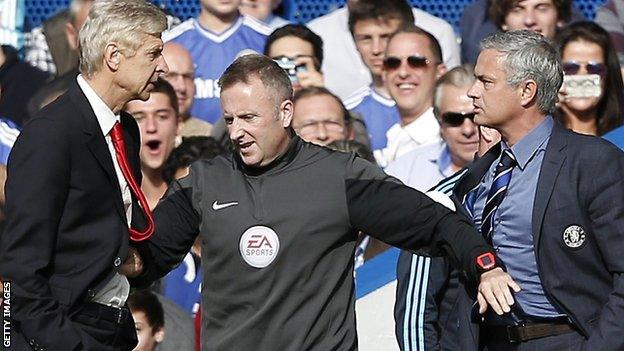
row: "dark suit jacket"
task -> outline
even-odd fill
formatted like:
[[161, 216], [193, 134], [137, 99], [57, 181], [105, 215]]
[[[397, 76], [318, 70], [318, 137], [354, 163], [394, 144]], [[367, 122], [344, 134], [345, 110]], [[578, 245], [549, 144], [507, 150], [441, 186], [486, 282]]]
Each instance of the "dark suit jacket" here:
[[[608, 142], [596, 137], [580, 135], [555, 124], [544, 157], [539, 176], [533, 211], [532, 230], [539, 273], [544, 289], [550, 300], [560, 311], [566, 313], [572, 322], [587, 339], [586, 350], [624, 350], [624, 340], [621, 336], [624, 329], [624, 235], [624, 153]], [[468, 167], [468, 171], [454, 189], [453, 197], [456, 202], [463, 203], [466, 194], [478, 184], [491, 165], [500, 155], [500, 143]], [[460, 295], [460, 329], [463, 350], [478, 349], [478, 327], [470, 322], [470, 311], [476, 289], [468, 286]], [[572, 247], [566, 243], [564, 232], [572, 225], [583, 228], [585, 238], [580, 246]]]
[[[51, 350], [94, 349], [93, 340], [71, 321], [72, 314], [86, 301], [93, 297], [113, 275], [119, 263], [125, 261], [129, 244], [127, 224], [118, 182], [110, 154], [95, 115], [75, 80], [67, 92], [45, 108], [26, 124], [15, 144], [9, 159], [6, 192], [7, 227], [0, 239], [0, 277], [11, 282], [11, 312], [13, 319], [13, 342], [19, 344], [20, 334], [30, 343]], [[136, 177], [140, 181], [139, 150], [139, 131], [136, 123], [130, 115], [122, 113], [121, 118], [129, 161]], [[141, 211], [133, 198], [133, 217], [141, 216]]]

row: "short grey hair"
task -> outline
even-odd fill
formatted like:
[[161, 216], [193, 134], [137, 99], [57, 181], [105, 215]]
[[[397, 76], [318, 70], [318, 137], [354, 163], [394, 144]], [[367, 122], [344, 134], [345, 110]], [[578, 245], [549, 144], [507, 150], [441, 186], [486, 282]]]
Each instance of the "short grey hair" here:
[[537, 105], [540, 111], [545, 114], [550, 114], [554, 112], [559, 90], [563, 81], [563, 73], [558, 52], [548, 39], [532, 31], [526, 30], [520, 30], [494, 34], [480, 41], [481, 51], [490, 49], [505, 54], [504, 68], [507, 74], [507, 84], [514, 87], [529, 79], [534, 80], [537, 84]]
[[145, 39], [145, 35], [159, 36], [167, 27], [167, 20], [163, 11], [151, 3], [145, 0], [104, 0], [95, 2], [87, 19], [79, 33], [80, 53], [80, 71], [88, 77], [99, 71], [102, 67], [105, 48], [108, 43], [117, 41], [125, 52], [125, 56], [130, 57], [136, 54], [136, 50], [141, 46]]
[[458, 66], [448, 71], [438, 79], [435, 86], [434, 97], [434, 103], [433, 107], [435, 116], [439, 118], [440, 116], [441, 104], [443, 96], [443, 87], [447, 85], [453, 86], [459, 88], [469, 88], [475, 81], [473, 64], [465, 64], [464, 65]]
[[[76, 24], [75, 23], [76, 18], [85, 5], [89, 4], [94, 2], [96, 0], [73, 0], [70, 2], [69, 9], [69, 19], [72, 24]], [[76, 28], [76, 30], [80, 30], [80, 28]]]

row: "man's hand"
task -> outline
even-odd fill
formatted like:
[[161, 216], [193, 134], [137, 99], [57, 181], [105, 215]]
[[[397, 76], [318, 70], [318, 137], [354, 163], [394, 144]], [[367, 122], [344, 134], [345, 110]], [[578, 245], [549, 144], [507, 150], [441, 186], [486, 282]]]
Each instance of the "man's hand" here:
[[297, 72], [297, 77], [300, 84], [302, 88], [313, 87], [324, 87], [324, 78], [322, 73], [317, 70], [315, 66], [314, 59], [311, 57], [304, 56], [306, 57], [299, 57], [294, 61], [297, 66], [305, 65], [307, 70], [303, 71]]
[[134, 248], [130, 247], [128, 253], [128, 257], [124, 263], [120, 268], [119, 273], [125, 275], [126, 277], [133, 278], [141, 274], [143, 270], [143, 263], [139, 253]]
[[479, 285], [477, 298], [479, 306], [479, 313], [482, 314], [487, 310], [488, 305], [492, 307], [495, 312], [499, 315], [510, 311], [510, 306], [513, 305], [514, 301], [510, 288], [515, 292], [519, 292], [521, 289], [519, 285], [512, 279], [510, 275], [505, 272], [500, 268], [496, 268], [481, 275], [481, 281]]

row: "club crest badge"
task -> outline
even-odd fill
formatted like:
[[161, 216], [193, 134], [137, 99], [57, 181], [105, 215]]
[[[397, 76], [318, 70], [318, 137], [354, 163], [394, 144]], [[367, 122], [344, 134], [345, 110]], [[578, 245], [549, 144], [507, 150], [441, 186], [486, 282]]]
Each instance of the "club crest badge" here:
[[240, 239], [239, 246], [240, 253], [244, 261], [251, 266], [257, 268], [265, 268], [273, 262], [279, 251], [280, 243], [279, 238], [273, 229], [265, 226], [255, 226], [246, 230], [242, 235]]
[[581, 247], [585, 243], [586, 239], [586, 234], [583, 228], [577, 225], [569, 225], [565, 230], [563, 234], [563, 240], [567, 247], [574, 249]]

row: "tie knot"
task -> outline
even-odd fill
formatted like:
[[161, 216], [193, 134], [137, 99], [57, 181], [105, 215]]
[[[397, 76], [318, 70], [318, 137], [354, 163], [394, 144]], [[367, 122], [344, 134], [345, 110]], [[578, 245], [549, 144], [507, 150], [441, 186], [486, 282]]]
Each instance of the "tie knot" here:
[[115, 122], [115, 123], [112, 129], [109, 134], [113, 142], [115, 143], [121, 140], [123, 140], [123, 133], [121, 125], [119, 122]]
[[504, 150], [501, 158], [500, 163], [501, 166], [506, 168], [511, 167], [513, 167], [516, 163], [517, 162], [511, 150], [509, 149], [505, 149], [507, 150]]

